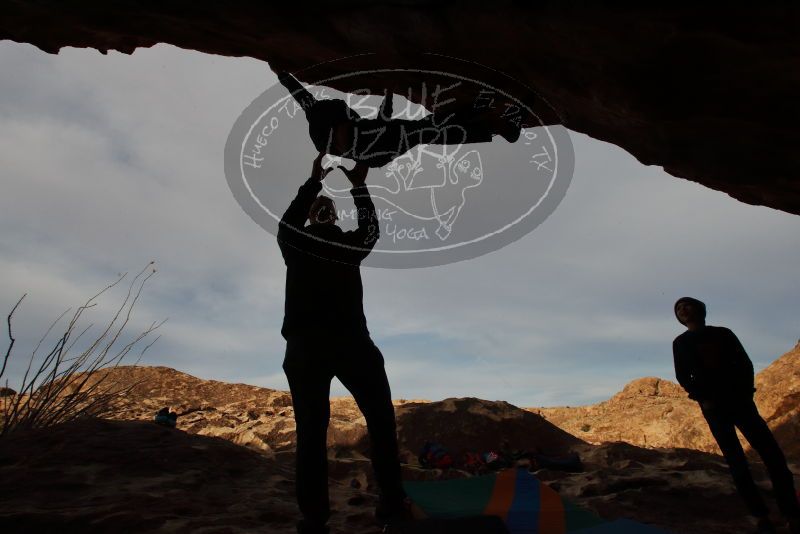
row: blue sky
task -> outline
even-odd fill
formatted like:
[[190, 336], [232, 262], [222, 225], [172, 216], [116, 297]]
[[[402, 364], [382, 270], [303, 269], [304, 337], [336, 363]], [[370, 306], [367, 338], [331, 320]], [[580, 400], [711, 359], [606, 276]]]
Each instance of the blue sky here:
[[[222, 162], [226, 136], [240, 112], [276, 79], [266, 64], [250, 59], [211, 56], [160, 45], [131, 55], [71, 49], [50, 56], [28, 45], [0, 41], [0, 61], [7, 75], [0, 78], [0, 158], [4, 193], [0, 197], [0, 309], [9, 310], [24, 291], [30, 294], [16, 316], [17, 355], [8, 374], [13, 387], [26, 354], [53, 319], [67, 307], [78, 305], [122, 272], [135, 271], [154, 259], [159, 269], [135, 310], [131, 332], [168, 316], [159, 341], [142, 358], [144, 364], [170, 366], [200, 377], [288, 389], [281, 370], [284, 342], [280, 335], [285, 270], [274, 237], [263, 231], [239, 208], [224, 179]], [[573, 132], [576, 160], [575, 176], [562, 204], [540, 227], [518, 241], [485, 256], [441, 267], [399, 270], [364, 268], [365, 307], [372, 336], [383, 351], [394, 397], [439, 399], [451, 396], [473, 396], [526, 406], [577, 405], [604, 400], [637, 376], [673, 377], [670, 341], [682, 330], [671, 311], [677, 297], [690, 294], [708, 302], [709, 323], [732, 327], [760, 370], [793, 346], [800, 335], [796, 305], [800, 298], [795, 269], [800, 258], [800, 218], [770, 209], [745, 205], [725, 195], [643, 165], [619, 148]], [[297, 152], [286, 156], [287, 180], [302, 183], [315, 155], [308, 140], [298, 140]], [[99, 323], [119, 296], [117, 291], [92, 313]], [[345, 394], [336, 382], [332, 394]]]

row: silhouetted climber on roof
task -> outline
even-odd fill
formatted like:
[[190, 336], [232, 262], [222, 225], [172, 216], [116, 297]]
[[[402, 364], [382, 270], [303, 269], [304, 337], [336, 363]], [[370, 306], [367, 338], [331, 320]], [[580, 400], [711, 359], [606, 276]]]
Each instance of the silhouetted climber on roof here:
[[365, 183], [368, 167], [357, 164], [351, 171], [339, 166], [353, 186], [351, 190], [357, 210], [358, 228], [344, 233], [336, 224], [337, 217], [333, 200], [318, 194], [322, 187], [321, 182], [332, 169], [323, 169], [321, 164], [323, 153], [314, 160], [311, 176], [302, 186], [281, 219], [277, 236], [282, 254], [287, 267], [285, 311], [282, 333], [288, 342], [283, 367], [290, 386], [297, 431], [297, 498], [303, 518], [298, 525], [298, 533], [323, 533], [328, 531], [326, 524], [330, 514], [328, 488], [326, 434], [330, 417], [329, 394], [331, 380], [335, 375], [351, 393], [365, 417], [370, 438], [372, 463], [382, 496], [375, 516], [383, 523], [403, 517], [408, 505], [401, 479], [394, 410], [382, 354], [371, 340], [363, 311], [360, 263], [371, 251], [379, 236], [377, 215]]
[[800, 507], [795, 491], [792, 472], [788, 469], [784, 455], [766, 423], [759, 413], [753, 399], [754, 389], [754, 371], [752, 363], [737, 337], [728, 328], [705, 325], [706, 305], [695, 298], [683, 297], [675, 303], [674, 310], [678, 321], [688, 329], [673, 341], [674, 362], [677, 380], [693, 400], [698, 402], [711, 431], [726, 460], [738, 491], [744, 500], [750, 512], [758, 520], [758, 533], [776, 532], [768, 516], [768, 510], [752, 478], [747, 460], [736, 433], [737, 427], [761, 457], [769, 473], [779, 508], [789, 522], [790, 530], [793, 534], [800, 534]]
[[290, 73], [279, 73], [279, 80], [289, 91], [305, 112], [309, 123], [309, 134], [317, 150], [333, 155], [352, 159], [371, 168], [382, 167], [419, 144], [457, 145], [467, 143], [491, 142], [493, 133], [497, 133], [510, 142], [514, 142], [520, 137], [520, 124], [516, 120], [478, 113], [468, 108], [451, 112], [436, 111], [419, 120], [393, 118], [392, 94], [386, 91], [377, 117], [373, 119], [363, 119], [341, 99], [316, 100]]

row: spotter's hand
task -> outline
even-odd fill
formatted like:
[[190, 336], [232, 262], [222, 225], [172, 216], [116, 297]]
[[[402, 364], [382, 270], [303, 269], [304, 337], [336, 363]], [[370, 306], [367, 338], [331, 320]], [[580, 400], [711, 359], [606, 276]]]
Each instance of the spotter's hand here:
[[349, 170], [340, 165], [338, 167], [346, 176], [351, 183], [353, 187], [359, 187], [364, 185], [369, 168], [367, 165], [357, 162], [353, 169]]
[[322, 159], [325, 154], [324, 152], [320, 152], [313, 162], [313, 165], [311, 177], [321, 182], [335, 167], [322, 168]]

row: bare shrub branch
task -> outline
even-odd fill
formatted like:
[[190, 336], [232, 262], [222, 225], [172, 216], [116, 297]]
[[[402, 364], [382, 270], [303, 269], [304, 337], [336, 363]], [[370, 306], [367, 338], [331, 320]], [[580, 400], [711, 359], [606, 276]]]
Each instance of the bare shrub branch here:
[[[123, 387], [106, 381], [110, 370], [118, 367], [124, 358], [167, 320], [152, 322], [148, 328], [120, 347], [120, 339], [132, 316], [133, 307], [139, 299], [146, 283], [156, 272], [152, 261], [131, 280], [125, 297], [99, 335], [89, 343], [87, 347], [74, 355], [70, 355], [77, 342], [92, 328], [93, 323], [79, 331], [78, 323], [86, 310], [97, 305], [98, 298], [119, 284], [126, 277], [126, 273], [91, 297], [73, 313], [64, 330], [40, 363], [36, 364], [37, 355], [41, 347], [55, 327], [70, 310], [66, 310], [53, 322], [39, 341], [31, 354], [17, 394], [3, 401], [1, 437], [18, 428], [41, 428], [88, 416], [98, 417], [115, 415], [119, 409], [115, 402], [140, 383], [139, 382]], [[0, 379], [5, 372], [15, 341], [12, 332], [12, 317], [25, 296], [23, 295], [7, 316], [9, 343], [0, 372]], [[142, 349], [135, 364], [160, 336], [158, 336]]]
[[7, 363], [16, 340], [15, 339], [12, 334], [11, 321], [12, 316], [15, 311], [27, 294], [27, 293], [20, 298], [9, 313], [7, 318], [9, 345], [4, 357], [2, 368], [0, 371], [0, 377], [2, 377], [5, 371]]

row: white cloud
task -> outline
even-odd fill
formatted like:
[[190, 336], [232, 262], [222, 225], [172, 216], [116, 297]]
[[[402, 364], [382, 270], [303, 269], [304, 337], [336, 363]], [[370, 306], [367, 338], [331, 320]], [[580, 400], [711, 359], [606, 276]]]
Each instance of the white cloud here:
[[[279, 332], [283, 311], [283, 265], [274, 239], [243, 214], [224, 182], [222, 159], [226, 135], [240, 111], [275, 80], [266, 64], [250, 59], [222, 58], [160, 46], [127, 55], [68, 49], [53, 57], [25, 45], [2, 42], [0, 56], [10, 75], [0, 79], [0, 159], [3, 163], [0, 221], [6, 230], [0, 240], [0, 306], [7, 310], [26, 289], [32, 298], [20, 312], [18, 326], [29, 341], [66, 307], [78, 304], [122, 271], [134, 270], [155, 258], [159, 270], [139, 304], [135, 327], [169, 316], [161, 341], [147, 354], [146, 363], [172, 366], [205, 377], [286, 388], [280, 367], [284, 348]], [[794, 275], [800, 255], [800, 218], [766, 208], [746, 206], [724, 195], [642, 165], [616, 147], [575, 134], [576, 176], [560, 208], [533, 233], [490, 255], [451, 265], [417, 270], [364, 269], [365, 303], [370, 330], [384, 352], [395, 397], [481, 396], [525, 405], [582, 403], [607, 397], [633, 377], [654, 374], [671, 378], [671, 338], [681, 330], [672, 315], [672, 302], [686, 293], [708, 300], [711, 321], [732, 326], [760, 366], [790, 347], [800, 335], [795, 310], [800, 291]], [[300, 184], [311, 165], [307, 141], [299, 138], [296, 149], [274, 168]]]

